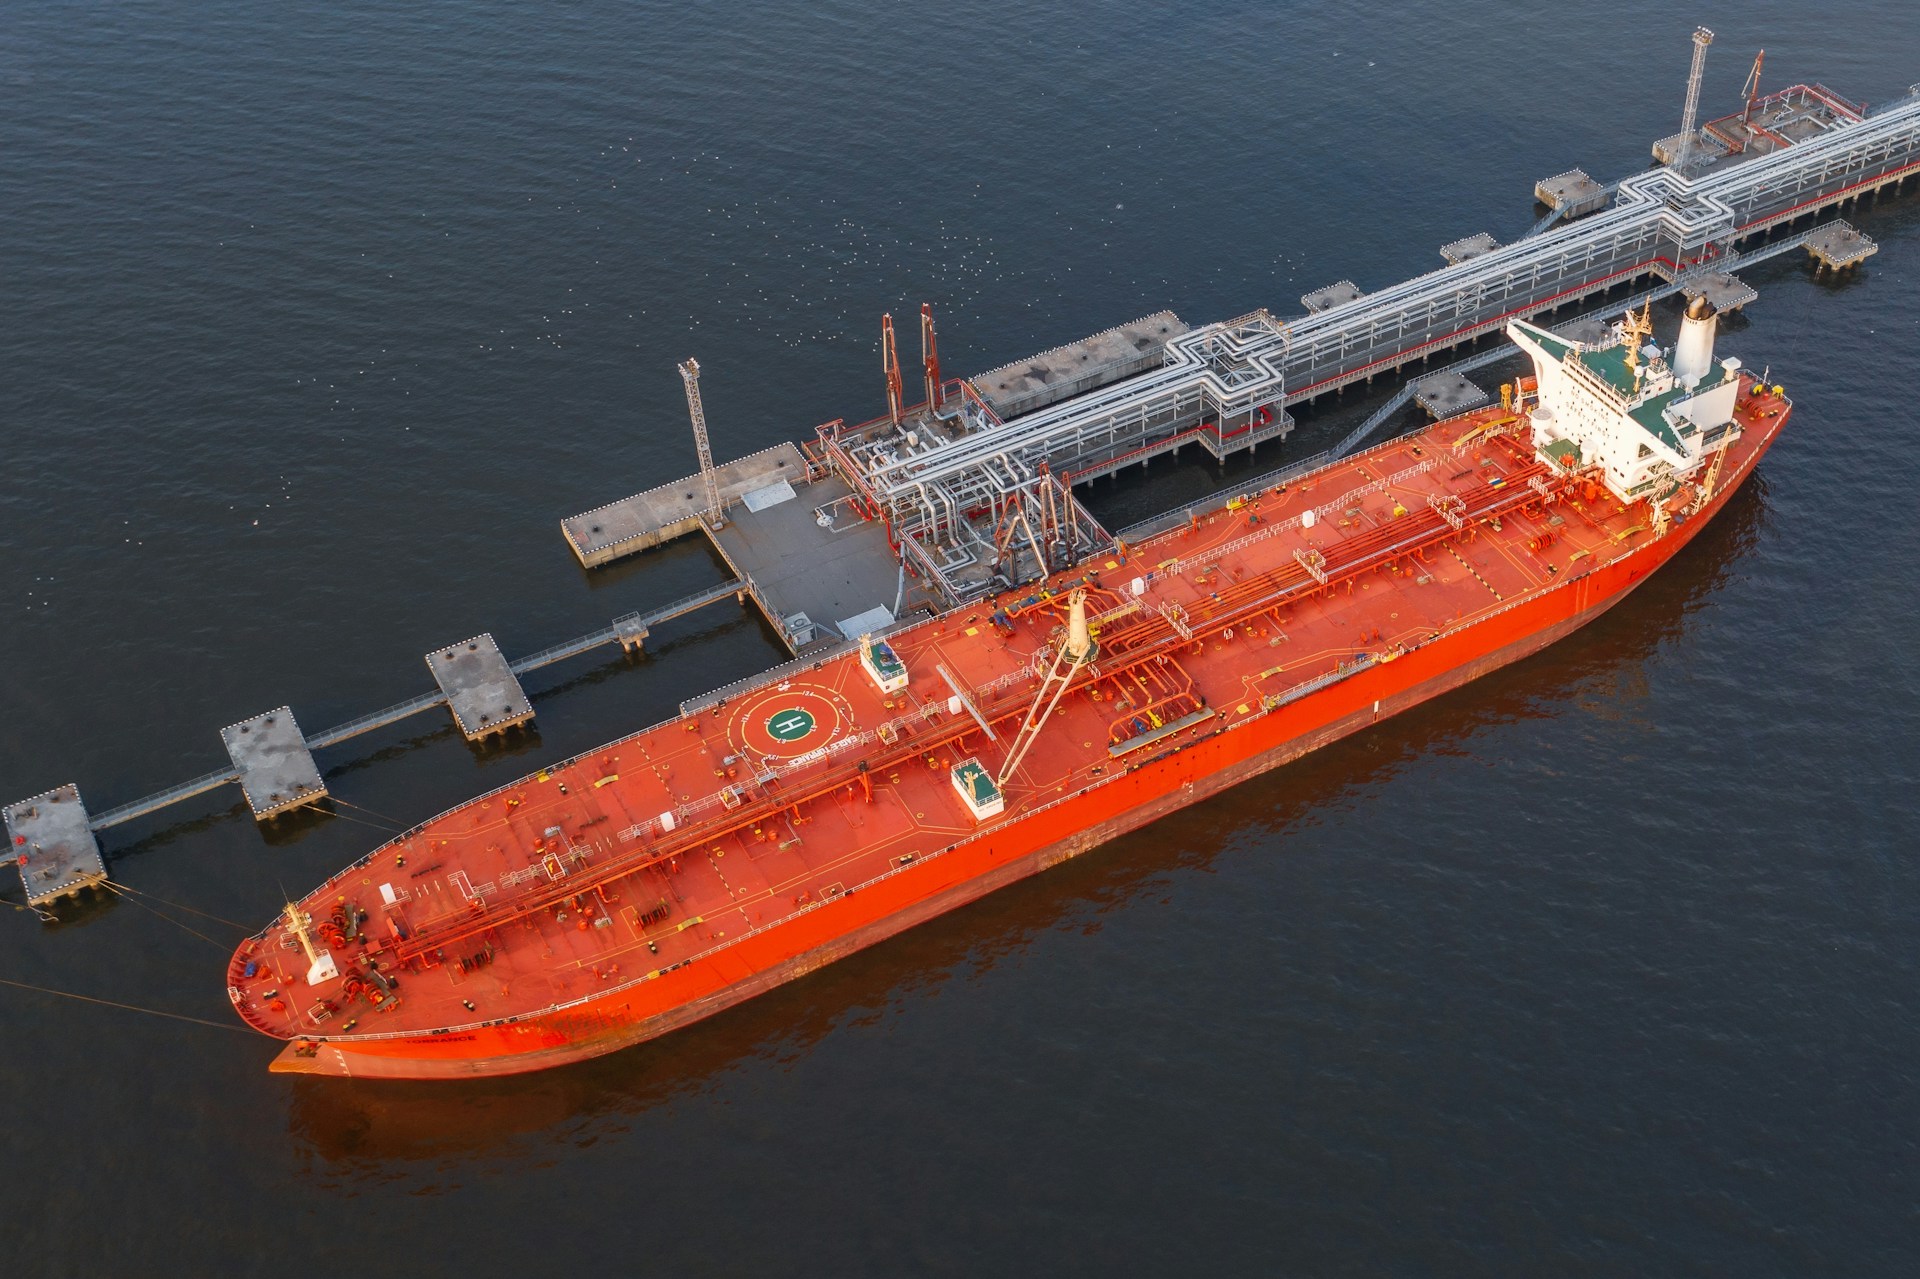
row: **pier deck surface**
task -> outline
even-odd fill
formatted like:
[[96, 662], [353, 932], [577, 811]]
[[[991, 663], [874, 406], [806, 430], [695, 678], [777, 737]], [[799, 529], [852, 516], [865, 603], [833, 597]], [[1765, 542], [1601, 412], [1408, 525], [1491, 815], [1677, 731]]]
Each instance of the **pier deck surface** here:
[[1757, 290], [1731, 273], [1721, 272], [1702, 276], [1682, 290], [1687, 298], [1705, 297], [1718, 313], [1732, 313], [1758, 298]]
[[[752, 582], [757, 597], [778, 626], [798, 612], [817, 626], [832, 627], [829, 639], [839, 637], [838, 623], [881, 606], [893, 610], [900, 593], [900, 565], [888, 542], [883, 524], [858, 518], [844, 505], [852, 490], [837, 476], [797, 488], [794, 497], [753, 511], [744, 505], [731, 512], [727, 525], [711, 535], [736, 574]], [[828, 509], [831, 526], [822, 527], [815, 515], [822, 508]]]
[[[562, 531], [584, 568], [597, 566], [690, 533], [699, 526], [707, 501], [703, 479], [697, 474], [563, 520]], [[748, 494], [785, 481], [798, 483], [807, 473], [806, 459], [796, 444], [789, 442], [716, 467], [722, 501], [730, 507]]]
[[447, 699], [458, 726], [471, 742], [533, 719], [531, 704], [490, 633], [427, 654], [426, 661]]
[[1450, 264], [1458, 264], [1483, 255], [1499, 247], [1499, 243], [1490, 233], [1482, 232], [1443, 245], [1440, 250], [1442, 257]]
[[1158, 364], [1166, 343], [1191, 329], [1173, 311], [1162, 311], [1018, 361], [970, 379], [982, 397], [1003, 419], [1033, 410]]
[[4, 822], [8, 837], [8, 852], [18, 868], [30, 907], [41, 907], [108, 879], [104, 861], [76, 787], [67, 785], [4, 808]]
[[1415, 401], [1437, 420], [1449, 417], [1482, 406], [1489, 401], [1488, 393], [1461, 373], [1443, 371], [1417, 380], [1413, 383]]
[[1806, 240], [1806, 248], [1810, 255], [1822, 265], [1831, 268], [1840, 268], [1855, 265], [1878, 251], [1877, 242], [1843, 221], [1836, 221], [1821, 228]]
[[1607, 189], [1583, 171], [1576, 168], [1542, 180], [1536, 184], [1535, 193], [1537, 201], [1570, 217], [1578, 216], [1604, 207], [1607, 197]]
[[1301, 304], [1308, 312], [1318, 314], [1352, 302], [1365, 295], [1351, 280], [1341, 280], [1302, 295], [1300, 299]]
[[256, 819], [264, 819], [322, 799], [328, 792], [312, 755], [289, 707], [284, 706], [224, 728], [220, 736], [237, 771], [242, 789]]
[[1582, 317], [1565, 324], [1556, 326], [1551, 330], [1567, 340], [1589, 345], [1603, 343], [1608, 339], [1610, 326], [1604, 321], [1594, 318]]

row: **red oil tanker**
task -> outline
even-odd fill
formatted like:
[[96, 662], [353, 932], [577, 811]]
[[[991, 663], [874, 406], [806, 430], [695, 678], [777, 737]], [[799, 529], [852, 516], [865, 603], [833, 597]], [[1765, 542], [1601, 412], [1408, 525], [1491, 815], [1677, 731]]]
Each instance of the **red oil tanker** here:
[[1115, 545], [1042, 582], [942, 614], [497, 789], [381, 846], [293, 904], [236, 952], [228, 969], [231, 1000], [247, 1023], [286, 1043], [272, 1069], [297, 1073], [427, 1079], [525, 1072], [613, 1051], [709, 1015], [1544, 648], [1603, 612], [1683, 548], [1753, 470], [1791, 413], [1784, 394], [1713, 354], [1713, 315], [1696, 301], [1672, 350], [1650, 346], [1647, 316], [1627, 316], [1607, 343], [1584, 347], [1519, 321], [1508, 330], [1536, 367], [1498, 406], [1468, 413], [1219, 507], [1138, 544]]

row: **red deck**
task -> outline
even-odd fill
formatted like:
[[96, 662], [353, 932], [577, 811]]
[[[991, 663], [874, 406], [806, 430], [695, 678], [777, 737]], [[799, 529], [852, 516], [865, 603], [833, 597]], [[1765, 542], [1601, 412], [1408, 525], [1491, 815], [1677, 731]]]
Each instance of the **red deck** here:
[[[1531, 452], [1512, 413], [1497, 407], [1448, 421], [1092, 561], [1050, 583], [928, 621], [890, 637], [912, 677], [908, 689], [885, 696], [852, 654], [637, 734], [473, 801], [378, 849], [303, 901], [317, 925], [364, 913], [356, 938], [333, 937], [343, 979], [307, 989], [304, 958], [281, 919], [236, 954], [228, 978], [241, 1016], [290, 1045], [275, 1069], [416, 1076], [504, 1072], [555, 1064], [645, 1039], [794, 976], [1548, 643], [1611, 603], [1681, 546], [1755, 465], [1790, 411], [1786, 400], [1742, 388], [1734, 443], [1709, 504], [1658, 537], [1646, 502], [1623, 505], [1595, 485], [1553, 471]], [[971, 756], [996, 773], [1058, 641], [1067, 586], [1086, 580], [1098, 649], [1005, 789], [1005, 812], [976, 823], [950, 780], [952, 766]], [[994, 730], [992, 740], [949, 686], [947, 675]], [[386, 997], [367, 967], [398, 986]]]

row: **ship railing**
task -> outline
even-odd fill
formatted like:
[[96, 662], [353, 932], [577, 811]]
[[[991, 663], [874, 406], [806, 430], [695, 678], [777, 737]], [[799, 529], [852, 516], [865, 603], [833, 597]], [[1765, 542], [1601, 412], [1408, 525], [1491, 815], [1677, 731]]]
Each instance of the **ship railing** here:
[[[633, 824], [618, 834], [619, 843], [642, 844], [608, 858], [582, 879], [540, 886], [483, 908], [449, 914], [420, 924], [398, 951], [400, 962], [408, 963], [458, 939], [508, 922], [572, 893], [583, 892], [595, 885], [639, 872], [699, 848], [723, 830], [705, 818], [722, 817], [729, 831], [789, 807], [827, 795], [844, 783], [851, 785], [859, 773], [843, 761], [854, 747], [873, 744], [879, 738], [877, 728], [845, 739], [806, 764], [768, 770], [779, 780], [805, 775], [806, 788], [787, 794], [767, 787], [753, 804], [725, 812], [721, 793], [682, 805], [659, 816]], [[953, 724], [937, 724], [924, 706], [887, 722], [897, 735], [882, 759], [906, 759], [973, 731], [971, 720], [962, 717]], [[1010, 697], [997, 704], [977, 699], [989, 719], [1016, 713], [1024, 699]]]
[[[671, 824], [658, 820], [637, 824], [620, 834], [624, 842], [649, 834], [675, 835], [673, 846], [636, 849], [598, 867], [593, 882], [639, 871], [689, 849], [697, 849], [711, 833], [696, 830], [699, 817], [720, 804], [720, 795], [678, 809]], [[452, 916], [417, 928], [408, 948], [418, 954], [473, 931], [488, 928], [541, 906], [552, 893], [566, 889], [564, 883], [514, 897], [513, 902], [485, 903], [469, 914]], [[891, 754], [907, 757], [930, 744], [917, 729], [930, 722], [926, 706], [888, 722], [903, 733], [904, 740], [896, 739]], [[1017, 669], [981, 687], [983, 714], [995, 718], [1017, 712], [1021, 700], [1016, 697], [989, 701], [983, 692], [1008, 688], [1028, 678], [1027, 670]], [[813, 789], [786, 801], [766, 794], [758, 807], [771, 811], [783, 802], [800, 802], [824, 794], [854, 774], [844, 768], [812, 776]], [[1532, 492], [1518, 485], [1514, 491], [1492, 491], [1478, 516]], [[1342, 574], [1358, 571], [1378, 556], [1404, 553], [1405, 545], [1373, 550], [1353, 563], [1340, 566]], [[1250, 610], [1257, 611], [1268, 605], [1257, 600], [1233, 610], [1232, 615], [1207, 620], [1209, 631]], [[847, 741], [848, 748], [878, 739], [877, 728]], [[790, 767], [776, 771], [783, 776], [808, 770]], [[733, 821], [752, 820], [752, 815], [735, 814]]]
[[[650, 818], [633, 824], [619, 833], [618, 837], [623, 843], [645, 838], [650, 842], [678, 832], [680, 827], [724, 808], [722, 794], [716, 794], [669, 811], [674, 822], [670, 828], [657, 818]], [[702, 701], [708, 704], [742, 692], [775, 685], [782, 679], [801, 670], [816, 669], [852, 647], [848, 645], [815, 658], [795, 661], [751, 679], [727, 686]], [[324, 894], [353, 879], [385, 848], [404, 845], [454, 810], [450, 810], [408, 828], [331, 876], [314, 893]], [[1044, 648], [1029, 657], [1027, 662], [1004, 675], [976, 687], [976, 693], [986, 711], [985, 701], [992, 695], [1033, 679], [1048, 656]], [[523, 786], [527, 779], [515, 778], [466, 802], [462, 807], [507, 794]], [[923, 716], [922, 710], [887, 721], [887, 729], [899, 733]], [[558, 772], [592, 755], [601, 753], [607, 747], [597, 747], [549, 766], [550, 771]], [[641, 729], [619, 740], [624, 742], [661, 730], [678, 721], [668, 720]], [[1336, 508], [1364, 490], [1374, 489], [1384, 482], [1377, 481], [1350, 492], [1328, 506]], [[807, 770], [803, 768], [771, 769], [774, 780], [781, 780]], [[857, 735], [859, 745], [880, 741], [880, 732], [877, 728]], [[1298, 517], [1263, 532], [1259, 536], [1270, 536], [1272, 531], [1299, 525]], [[264, 937], [277, 926], [277, 918], [265, 925], [255, 936]], [[1410, 475], [1416, 468], [1410, 468], [1385, 482], [1395, 482]], [[907, 623], [897, 623], [889, 632]]]
[[[1389, 544], [1358, 547], [1355, 557], [1335, 564], [1323, 558], [1316, 564], [1300, 563], [1319, 588], [1350, 577], [1402, 556], [1453, 532], [1446, 524], [1437, 521], [1420, 528], [1417, 521], [1397, 540]], [[1236, 601], [1230, 610], [1203, 620], [1192, 632], [1209, 634], [1249, 617], [1294, 600], [1306, 584], [1301, 580], [1287, 581], [1281, 578], [1269, 593], [1256, 599]], [[1540, 498], [1530, 486], [1511, 482], [1497, 487], [1491, 485], [1460, 509], [1463, 521], [1476, 521], [1493, 517]]]
[[1449, 494], [1433, 494], [1428, 496], [1428, 505], [1439, 514], [1451, 526], [1457, 531], [1464, 529], [1464, 519], [1461, 512], [1465, 504], [1459, 497]]
[[[843, 639], [812, 654], [803, 655], [682, 702], [679, 708], [682, 717], [690, 717], [741, 695], [776, 685], [797, 675], [822, 669], [829, 663], [855, 650], [857, 641]], [[871, 632], [874, 638], [888, 636], [917, 624], [925, 619], [909, 609], [909, 614], [898, 618], [891, 624]]]
[[[1435, 464], [1434, 460], [1427, 459], [1386, 477], [1374, 480], [1346, 491], [1338, 497], [1314, 509], [1315, 521], [1323, 523], [1330, 515], [1351, 509], [1361, 498], [1402, 485], [1416, 476], [1431, 470]], [[1210, 549], [1209, 558], [1222, 558], [1285, 532], [1300, 528], [1304, 522], [1304, 515], [1296, 515], [1284, 520], [1266, 524], [1254, 531]]]
[[[858, 733], [849, 734], [780, 764], [771, 764], [750, 780], [764, 794], [777, 784], [805, 777], [819, 766], [858, 748], [881, 746], [892, 747], [911, 742], [920, 726], [931, 723], [944, 708], [941, 703], [929, 702]], [[731, 810], [724, 788], [711, 795], [683, 803], [670, 810], [671, 826], [657, 817], [643, 819], [621, 830], [616, 838], [624, 843], [641, 839], [654, 840], [680, 835], [684, 828]], [[975, 703], [983, 707], [998, 694], [1029, 682], [1034, 676], [1030, 662], [972, 687]]]
[[1339, 460], [1334, 451], [1329, 449], [1259, 476], [1233, 489], [1215, 493], [1138, 522], [1117, 533], [1118, 540], [1129, 545], [1146, 540], [1188, 523], [1192, 516], [1211, 513], [1236, 496], [1249, 499], [1261, 493], [1273, 490], [1299, 477]]

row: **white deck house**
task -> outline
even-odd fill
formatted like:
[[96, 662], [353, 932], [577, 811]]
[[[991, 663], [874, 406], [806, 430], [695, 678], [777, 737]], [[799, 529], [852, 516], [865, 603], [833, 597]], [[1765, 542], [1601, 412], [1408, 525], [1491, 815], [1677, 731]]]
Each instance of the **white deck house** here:
[[1684, 320], [1679, 342], [1670, 354], [1648, 342], [1650, 327], [1643, 318], [1628, 316], [1605, 345], [1589, 346], [1570, 342], [1525, 321], [1511, 321], [1507, 332], [1534, 359], [1539, 399], [1530, 416], [1534, 448], [1563, 467], [1599, 467], [1608, 487], [1624, 501], [1654, 494], [1668, 482], [1687, 478], [1734, 438], [1733, 414], [1739, 389], [1739, 359], [1712, 360], [1716, 316], [1704, 300], [1695, 300]]

